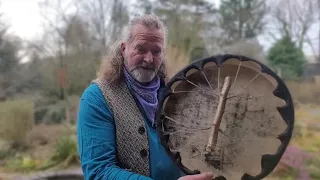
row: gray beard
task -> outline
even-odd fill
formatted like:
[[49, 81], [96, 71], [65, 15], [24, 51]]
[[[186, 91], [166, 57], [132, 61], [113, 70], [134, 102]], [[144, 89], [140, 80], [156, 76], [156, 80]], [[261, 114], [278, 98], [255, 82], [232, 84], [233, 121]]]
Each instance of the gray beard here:
[[126, 66], [128, 71], [134, 79], [141, 83], [147, 83], [153, 80], [157, 73], [155, 69], [146, 69], [141, 67], [141, 65], [137, 67], [136, 67], [132, 70], [128, 68], [127, 63], [127, 58], [125, 58], [124, 61], [125, 66]]
[[148, 69], [149, 70], [139, 67], [131, 71], [130, 72], [130, 73], [134, 79], [136, 79], [138, 82], [145, 83], [152, 81], [156, 75], [156, 72], [154, 70]]

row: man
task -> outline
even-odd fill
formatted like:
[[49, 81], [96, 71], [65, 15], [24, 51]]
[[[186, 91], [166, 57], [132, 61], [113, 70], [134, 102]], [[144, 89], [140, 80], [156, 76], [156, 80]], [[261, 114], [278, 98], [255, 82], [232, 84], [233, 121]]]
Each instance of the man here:
[[198, 175], [184, 176], [169, 157], [160, 143], [155, 126], [155, 113], [158, 102], [158, 98], [161, 93], [161, 90], [165, 85], [166, 74], [165, 69], [165, 50], [167, 33], [164, 25], [156, 16], [150, 15], [143, 16], [134, 18], [129, 24], [121, 40], [111, 49], [109, 54], [101, 65], [99, 76], [85, 91], [82, 95], [79, 108], [78, 125], [78, 139], [81, 164], [84, 173], [85, 179], [104, 179], [149, 180], [153, 179], [160, 180], [208, 180], [214, 176], [210, 173], [205, 173]]

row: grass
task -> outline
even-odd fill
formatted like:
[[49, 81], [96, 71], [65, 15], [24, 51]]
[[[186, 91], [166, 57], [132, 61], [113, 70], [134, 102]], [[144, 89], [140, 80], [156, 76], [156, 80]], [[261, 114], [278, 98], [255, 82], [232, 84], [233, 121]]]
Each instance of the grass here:
[[316, 179], [320, 179], [320, 156], [318, 153], [318, 155], [311, 159], [308, 163], [308, 169], [311, 173], [311, 178]]
[[[320, 179], [320, 132], [319, 130], [315, 130], [314, 128], [317, 124], [317, 122], [320, 118], [320, 114], [316, 114], [308, 113], [308, 108], [306, 107], [311, 107], [312, 110], [316, 107], [312, 106], [303, 107], [297, 111], [297, 120], [299, 124], [300, 122], [299, 128], [296, 128], [297, 135], [293, 138], [292, 143], [294, 145], [302, 149], [311, 154], [311, 156], [312, 156], [310, 160], [306, 162], [306, 168], [310, 173], [312, 179]], [[320, 110], [320, 106], [316, 109]]]
[[320, 104], [320, 84], [316, 84], [307, 82], [286, 82], [286, 84], [288, 87], [292, 95], [294, 100], [300, 103], [305, 104]]
[[295, 180], [297, 178], [298, 174], [298, 173], [295, 169], [291, 168], [287, 168], [280, 171], [277, 171], [272, 174], [272, 178], [276, 179], [280, 178], [278, 179], [285, 180]]
[[[311, 161], [307, 161], [305, 165], [307, 170], [310, 172], [311, 178], [315, 180], [320, 178], [320, 127], [319, 123], [320, 117], [320, 84], [316, 84], [304, 82], [300, 83], [294, 82], [286, 82], [295, 103], [295, 126], [292, 140], [291, 144], [313, 155]], [[287, 169], [287, 171], [277, 172], [272, 173], [271, 179], [282, 179], [287, 180], [296, 179], [297, 175], [295, 171], [291, 169]]]
[[315, 153], [320, 152], [320, 128], [319, 124], [320, 116], [320, 112], [318, 113], [316, 112], [320, 110], [320, 105], [316, 106], [317, 105], [301, 105], [296, 111], [296, 120], [295, 135], [293, 139], [292, 144], [297, 146], [303, 149], [308, 152]]
[[[317, 180], [315, 179], [320, 179], [320, 153], [319, 155], [320, 149], [320, 131], [311, 130], [310, 128], [313, 128], [312, 124], [316, 122], [318, 116], [316, 115], [311, 115], [311, 113], [308, 113], [308, 108], [306, 107], [312, 107], [313, 110], [314, 106], [302, 106], [302, 108], [297, 110], [296, 117], [297, 120], [293, 138], [290, 144], [296, 146], [305, 151], [311, 154], [312, 158], [309, 162], [308, 160], [305, 165], [307, 170], [309, 171], [312, 179]], [[281, 180], [282, 179], [288, 179], [293, 178], [297, 175], [295, 174], [290, 171], [284, 174], [277, 174], [276, 172], [275, 176], [279, 176]]]

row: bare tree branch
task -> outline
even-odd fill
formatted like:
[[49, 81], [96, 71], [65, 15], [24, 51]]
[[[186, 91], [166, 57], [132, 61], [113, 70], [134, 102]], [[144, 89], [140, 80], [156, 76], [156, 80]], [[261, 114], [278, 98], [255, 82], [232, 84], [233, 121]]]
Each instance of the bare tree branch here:
[[287, 36], [296, 41], [298, 48], [302, 49], [305, 42], [306, 35], [309, 31], [312, 26], [317, 22], [316, 5], [314, 0], [307, 0], [303, 1], [293, 0], [280, 0], [279, 2], [272, 5], [272, 15], [275, 22], [274, 24], [277, 28], [277, 32], [283, 36]]

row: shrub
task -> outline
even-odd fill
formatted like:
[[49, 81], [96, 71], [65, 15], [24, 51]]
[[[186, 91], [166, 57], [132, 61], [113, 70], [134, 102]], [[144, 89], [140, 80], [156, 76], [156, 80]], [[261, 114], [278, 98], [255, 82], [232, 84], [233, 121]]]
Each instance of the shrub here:
[[48, 106], [46, 106], [46, 112], [43, 118], [42, 122], [46, 124], [58, 124], [62, 122], [65, 118], [65, 102], [61, 101], [60, 101], [56, 103]]
[[35, 157], [30, 155], [26, 153], [18, 153], [13, 156], [11, 156], [4, 161], [4, 167], [6, 171], [12, 172], [29, 172], [34, 171], [47, 169], [51, 167], [53, 163], [47, 160], [40, 160]]
[[64, 136], [59, 139], [56, 145], [56, 150], [54, 155], [51, 160], [57, 164], [61, 164], [63, 166], [67, 166], [70, 164], [71, 164], [76, 161], [79, 161], [78, 157], [77, 144], [75, 137], [76, 136]]
[[32, 129], [34, 122], [34, 116], [33, 103], [27, 100], [15, 100], [11, 101], [8, 101], [0, 103], [0, 137], [9, 142], [12, 143], [13, 146], [22, 147], [26, 145], [26, 136], [28, 132]]
[[77, 117], [78, 103], [79, 97], [75, 95], [71, 96], [66, 97], [66, 100], [62, 101], [63, 100], [52, 101], [50, 102], [49, 100], [47, 101], [51, 103], [44, 104], [46, 103], [38, 103], [35, 114], [36, 118], [36, 123], [39, 124], [43, 123], [48, 124], [59, 124], [63, 122], [64, 121], [68, 121], [68, 123], [72, 123], [75, 124]]
[[269, 65], [274, 68], [280, 68], [282, 72], [281, 78], [291, 80], [294, 79], [299, 79], [303, 73], [303, 70], [306, 60], [305, 56], [302, 50], [298, 48], [289, 36], [284, 36], [279, 40], [273, 44], [273, 45], [269, 50], [267, 57]]
[[21, 171], [25, 172], [36, 169], [37, 163], [38, 162], [31, 157], [27, 155], [18, 155], [16, 156], [11, 158], [6, 162], [5, 167], [10, 169], [11, 170], [17, 171]]

